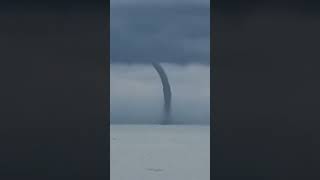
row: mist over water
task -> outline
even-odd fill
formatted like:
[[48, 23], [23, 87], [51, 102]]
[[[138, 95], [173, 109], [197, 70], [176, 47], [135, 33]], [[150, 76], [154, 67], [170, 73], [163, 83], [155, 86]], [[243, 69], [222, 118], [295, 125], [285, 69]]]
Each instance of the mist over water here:
[[[121, 64], [117, 63], [110, 66], [110, 98], [111, 124], [160, 124], [163, 117], [163, 98], [162, 85], [159, 76], [151, 64]], [[171, 86], [172, 96], [172, 102], [171, 106], [172, 110], [171, 115], [171, 120], [173, 124], [209, 124], [210, 114], [210, 67], [202, 64], [192, 64], [184, 65], [170, 64], [161, 64], [167, 74]]]

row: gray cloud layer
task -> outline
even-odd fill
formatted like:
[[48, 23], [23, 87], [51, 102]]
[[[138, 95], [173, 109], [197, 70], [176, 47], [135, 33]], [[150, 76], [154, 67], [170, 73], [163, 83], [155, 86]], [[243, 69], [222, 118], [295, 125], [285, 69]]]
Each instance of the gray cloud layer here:
[[[159, 123], [162, 117], [163, 96], [162, 91], [161, 82], [156, 72], [151, 65], [130, 65], [112, 64], [110, 76], [111, 83], [110, 89], [111, 107], [111, 123]], [[193, 124], [208, 124], [210, 117], [210, 68], [205, 65], [190, 65], [184, 66], [168, 64], [162, 64], [168, 74], [169, 80], [172, 86], [172, 118], [174, 123]]]
[[164, 62], [181, 63], [194, 62], [206, 64], [210, 62], [209, 58], [210, 54], [210, 11], [209, 2], [207, 5], [204, 0], [196, 3], [189, 1], [167, 1], [157, 4], [156, 1], [149, 2], [139, 0], [140, 3], [133, 5], [129, 1], [123, 1], [121, 2], [114, 2], [111, 9], [111, 45], [110, 49], [111, 55], [111, 62], [149, 62], [153, 61]]

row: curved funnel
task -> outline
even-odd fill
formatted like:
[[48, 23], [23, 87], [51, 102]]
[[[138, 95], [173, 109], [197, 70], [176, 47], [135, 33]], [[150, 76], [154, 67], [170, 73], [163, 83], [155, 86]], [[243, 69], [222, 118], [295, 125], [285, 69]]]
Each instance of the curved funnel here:
[[171, 96], [172, 96], [171, 92], [171, 88], [169, 83], [168, 78], [164, 70], [160, 64], [153, 62], [152, 64], [154, 68], [155, 68], [159, 75], [162, 83], [163, 88], [164, 104], [164, 117], [162, 123], [163, 124], [170, 124], [171, 122]]

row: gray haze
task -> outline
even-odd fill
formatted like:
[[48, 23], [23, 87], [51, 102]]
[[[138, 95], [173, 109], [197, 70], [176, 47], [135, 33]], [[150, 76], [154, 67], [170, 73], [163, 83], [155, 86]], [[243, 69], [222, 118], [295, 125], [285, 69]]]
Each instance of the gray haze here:
[[[161, 122], [163, 115], [163, 98], [161, 81], [157, 73], [153, 68], [151, 64], [137, 64], [133, 65], [117, 64], [111, 64], [110, 79], [111, 86], [110, 87], [111, 123], [143, 123], [158, 124]], [[210, 70], [209, 66], [198, 64], [190, 64], [185, 66], [169, 64], [163, 64], [171, 84], [172, 94], [173, 94], [172, 105], [172, 115], [171, 113], [172, 122], [176, 124], [208, 124], [210, 117]]]

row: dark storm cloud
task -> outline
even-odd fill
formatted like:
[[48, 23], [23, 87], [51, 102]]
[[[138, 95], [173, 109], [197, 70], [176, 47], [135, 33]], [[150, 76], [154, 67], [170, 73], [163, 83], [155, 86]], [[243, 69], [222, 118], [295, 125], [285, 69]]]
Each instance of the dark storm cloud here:
[[209, 1], [191, 2], [193, 1], [165, 1], [161, 3], [154, 1], [150, 2], [140, 0], [138, 4], [133, 5], [133, 1], [124, 1], [111, 3], [111, 21], [110, 25], [111, 35], [110, 46], [111, 58], [111, 62], [152, 62], [150, 61], [165, 62], [183, 63], [192, 62], [203, 63], [207, 64], [211, 61], [209, 60], [210, 50], [210, 14]]

